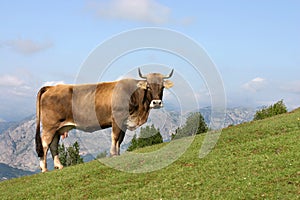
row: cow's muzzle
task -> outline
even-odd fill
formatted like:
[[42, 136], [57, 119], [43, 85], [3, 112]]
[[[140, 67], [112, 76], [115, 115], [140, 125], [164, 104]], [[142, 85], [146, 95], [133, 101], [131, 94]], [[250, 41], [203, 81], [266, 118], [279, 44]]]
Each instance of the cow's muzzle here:
[[162, 100], [152, 100], [150, 104], [150, 108], [158, 109], [159, 108], [163, 107], [163, 103]]

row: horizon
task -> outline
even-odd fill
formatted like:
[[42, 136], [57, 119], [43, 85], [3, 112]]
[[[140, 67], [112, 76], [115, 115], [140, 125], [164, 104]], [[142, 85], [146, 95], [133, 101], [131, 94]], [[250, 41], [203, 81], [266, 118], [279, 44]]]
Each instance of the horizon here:
[[[200, 112], [202, 115], [201, 110], [210, 109], [211, 109], [211, 106], [207, 106], [199, 108], [198, 111], [193, 110], [185, 111], [187, 112], [182, 112], [179, 110], [177, 110], [173, 109], [172, 105], [169, 106], [164, 106], [164, 107], [160, 109], [162, 109], [168, 112], [176, 112], [184, 114], [182, 115], [184, 116], [194, 112]], [[8, 121], [0, 119], [0, 123], [22, 123], [24, 121], [28, 120], [30, 118], [36, 117], [36, 113], [31, 113], [33, 114], [29, 114], [23, 118], [13, 121]], [[255, 107], [256, 108], [252, 107], [237, 106], [235, 107], [227, 107], [226, 110], [226, 114], [229, 110], [240, 109], [249, 109], [253, 111], [257, 111], [264, 107], [263, 106]], [[300, 107], [290, 110], [287, 111], [290, 112], [299, 108], [300, 108]]]

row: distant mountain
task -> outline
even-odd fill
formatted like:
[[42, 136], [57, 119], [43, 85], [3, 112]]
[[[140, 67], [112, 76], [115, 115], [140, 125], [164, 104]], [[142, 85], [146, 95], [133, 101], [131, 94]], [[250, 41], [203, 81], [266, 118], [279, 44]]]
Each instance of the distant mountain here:
[[35, 173], [34, 172], [21, 170], [21, 169], [14, 168], [9, 166], [9, 165], [2, 163], [0, 163], [0, 181], [6, 180], [8, 179], [15, 178], [27, 175], [31, 175]]
[[[34, 172], [39, 170], [39, 160], [35, 151], [35, 128], [36, 126], [35, 117], [33, 115], [18, 123], [12, 123], [9, 127], [6, 123], [1, 130], [5, 130], [0, 135], [0, 163], [4, 163], [9, 166], [23, 170]], [[75, 130], [70, 131], [68, 138], [61, 140], [66, 146], [70, 146], [76, 141], [78, 141], [80, 146], [80, 154], [84, 157], [86, 162], [95, 158], [100, 153], [104, 151], [109, 152], [111, 140], [111, 129], [106, 129], [92, 133], [86, 133], [81, 131]], [[170, 140], [171, 136], [179, 126], [183, 126], [188, 115], [183, 115], [178, 112], [165, 110], [166, 109], [159, 109], [150, 111], [149, 121], [143, 126], [154, 124], [160, 131], [163, 137], [164, 141]], [[239, 108], [233, 108], [227, 110], [225, 117], [225, 123], [221, 127], [225, 127], [232, 124], [237, 124], [252, 120], [255, 112], [255, 109]], [[126, 135], [121, 147], [122, 152], [126, 150], [129, 145], [134, 134], [139, 134], [139, 129], [132, 131], [127, 131]], [[206, 121], [209, 125], [211, 118], [211, 109], [208, 107], [200, 110]], [[50, 153], [48, 155], [49, 163], [49, 169], [53, 168], [53, 162]]]
[[7, 164], [12, 167], [30, 171], [34, 171], [37, 169], [36, 164], [38, 163], [38, 159], [35, 152], [34, 148], [35, 144], [33, 138], [34, 140], [35, 126], [35, 117], [32, 116], [23, 121], [16, 125], [13, 125], [13, 127], [9, 128], [0, 135], [0, 162]]
[[[235, 108], [227, 108], [225, 115], [226, 116], [219, 115], [218, 117], [218, 112], [216, 113], [217, 117], [215, 126], [223, 128], [228, 126], [231, 125], [235, 125], [239, 124], [253, 120], [254, 116], [256, 112], [256, 109], [251, 108], [237, 107]], [[206, 123], [209, 125], [211, 121], [211, 107], [200, 108], [200, 112], [204, 118]], [[218, 124], [219, 121], [219, 123], [224, 122], [223, 124]]]

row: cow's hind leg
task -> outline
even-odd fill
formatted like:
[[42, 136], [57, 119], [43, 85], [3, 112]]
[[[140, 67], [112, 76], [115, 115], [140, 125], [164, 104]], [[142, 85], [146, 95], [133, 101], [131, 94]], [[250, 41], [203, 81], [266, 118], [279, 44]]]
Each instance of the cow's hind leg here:
[[50, 149], [52, 157], [54, 161], [54, 168], [57, 169], [62, 169], [63, 167], [63, 166], [60, 162], [58, 152], [58, 144], [60, 139], [60, 135], [57, 131], [50, 145]]
[[50, 134], [52, 133], [50, 132], [43, 131], [41, 139], [42, 139], [43, 153], [44, 153], [42, 158], [41, 156], [40, 159], [40, 167], [42, 171], [43, 172], [44, 172], [48, 171], [47, 166], [47, 154], [49, 147], [49, 146], [53, 139], [54, 134]]

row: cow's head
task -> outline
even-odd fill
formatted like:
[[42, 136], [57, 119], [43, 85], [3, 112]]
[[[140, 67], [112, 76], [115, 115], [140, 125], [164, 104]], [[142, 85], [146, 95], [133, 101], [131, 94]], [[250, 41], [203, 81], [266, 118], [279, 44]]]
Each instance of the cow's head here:
[[170, 88], [173, 86], [173, 82], [169, 80], [165, 80], [172, 76], [174, 70], [172, 68], [172, 70], [169, 75], [165, 76], [161, 74], [157, 73], [151, 73], [145, 76], [141, 73], [140, 68], [138, 70], [140, 78], [147, 79], [144, 81], [139, 81], [137, 86], [140, 88], [145, 90], [145, 96], [150, 103], [150, 108], [159, 108], [163, 107], [162, 99], [163, 95], [163, 89], [166, 88]]

